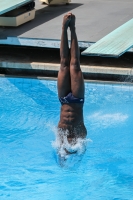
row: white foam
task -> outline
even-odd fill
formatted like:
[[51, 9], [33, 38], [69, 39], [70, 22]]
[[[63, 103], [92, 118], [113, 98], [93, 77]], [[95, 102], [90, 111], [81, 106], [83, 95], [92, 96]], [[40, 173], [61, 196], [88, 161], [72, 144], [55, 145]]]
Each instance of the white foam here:
[[[58, 163], [59, 161], [60, 165], [66, 166], [66, 162], [67, 164], [67, 166], [73, 165], [79, 161], [84, 153], [86, 149], [87, 143], [91, 141], [90, 139], [86, 139], [78, 138], [72, 142], [70, 144], [67, 139], [68, 132], [66, 131], [62, 131], [58, 129], [54, 129], [55, 137], [55, 141], [52, 142], [52, 147], [56, 150], [58, 158]], [[66, 151], [71, 152], [69, 155]]]
[[117, 124], [125, 122], [128, 118], [128, 115], [127, 114], [119, 113], [107, 113], [99, 112], [95, 112], [95, 113], [87, 117], [89, 120], [90, 121], [94, 124], [96, 125], [94, 126], [103, 126], [105, 128], [113, 125], [117, 125]]

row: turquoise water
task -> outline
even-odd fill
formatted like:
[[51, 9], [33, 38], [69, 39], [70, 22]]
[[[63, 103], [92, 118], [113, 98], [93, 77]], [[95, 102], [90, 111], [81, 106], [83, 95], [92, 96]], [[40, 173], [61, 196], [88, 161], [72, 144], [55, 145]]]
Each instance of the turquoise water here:
[[93, 141], [87, 143], [87, 148], [85, 153], [81, 160], [77, 163], [69, 162], [67, 167], [60, 167], [57, 161], [56, 152], [52, 145], [55, 140], [55, 131], [59, 118], [60, 104], [57, 97], [56, 81], [39, 80], [35, 79], [11, 78], [0, 78], [0, 200], [78, 200], [132, 200], [133, 194], [133, 114], [133, 85], [85, 83], [86, 91], [85, 98], [84, 115], [85, 123], [88, 133], [87, 137]]

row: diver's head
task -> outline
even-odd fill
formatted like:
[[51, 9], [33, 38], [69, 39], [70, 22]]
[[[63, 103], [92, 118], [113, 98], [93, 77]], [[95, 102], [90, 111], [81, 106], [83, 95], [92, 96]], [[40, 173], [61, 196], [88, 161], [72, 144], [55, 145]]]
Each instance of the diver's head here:
[[84, 152], [86, 148], [85, 142], [86, 140], [85, 141], [86, 134], [76, 134], [76, 133], [74, 130], [73, 132], [68, 130], [64, 130], [60, 129], [58, 133], [58, 139], [59, 143], [58, 150], [59, 154], [64, 156], [65, 155], [76, 154], [80, 154]]

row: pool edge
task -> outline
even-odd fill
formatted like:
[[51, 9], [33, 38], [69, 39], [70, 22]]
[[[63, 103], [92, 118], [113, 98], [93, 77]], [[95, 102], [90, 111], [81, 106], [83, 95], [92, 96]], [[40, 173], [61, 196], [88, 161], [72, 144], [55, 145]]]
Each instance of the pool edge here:
[[[60, 65], [61, 64], [50, 63], [46, 63], [36, 62], [26, 63], [0, 61], [0, 74], [6, 75], [19, 76], [38, 77], [57, 78], [58, 73]], [[85, 65], [81, 65], [81, 67], [85, 80], [111, 81], [120, 82], [129, 82], [128, 77], [131, 77], [133, 74], [133, 69], [130, 67], [126, 68], [122, 67], [117, 67], [103, 66]]]

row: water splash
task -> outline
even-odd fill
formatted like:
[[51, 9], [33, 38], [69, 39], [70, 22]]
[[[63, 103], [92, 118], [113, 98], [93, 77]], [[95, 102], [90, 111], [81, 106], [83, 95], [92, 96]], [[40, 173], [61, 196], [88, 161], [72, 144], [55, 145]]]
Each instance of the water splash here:
[[53, 128], [55, 135], [55, 141], [52, 141], [52, 146], [56, 152], [56, 159], [58, 164], [62, 167], [66, 167], [68, 168], [73, 167], [78, 164], [79, 164], [79, 161], [81, 161], [86, 150], [88, 142], [92, 141], [91, 140], [87, 138], [81, 139], [83, 138], [77, 138], [75, 141], [75, 139], [70, 143], [69, 144], [67, 137], [68, 133], [67, 129], [66, 131], [63, 131], [59, 129], [55, 128], [54, 130]]

